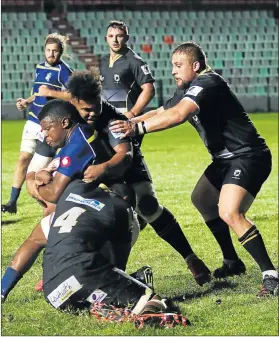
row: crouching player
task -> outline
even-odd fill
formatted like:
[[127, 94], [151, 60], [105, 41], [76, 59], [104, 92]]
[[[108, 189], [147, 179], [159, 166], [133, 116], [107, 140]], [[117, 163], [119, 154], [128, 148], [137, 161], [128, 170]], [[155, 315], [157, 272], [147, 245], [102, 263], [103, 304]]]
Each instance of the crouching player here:
[[[170, 327], [179, 324], [186, 326], [189, 322], [169, 300], [163, 299], [154, 293], [152, 288], [125, 273], [122, 269], [125, 269], [133, 241], [132, 236], [132, 209], [130, 205], [131, 198], [125, 200], [111, 190], [96, 187], [96, 183], [87, 184], [79, 180], [73, 180], [65, 189], [57, 203], [56, 212], [44, 218], [35, 230], [36, 234], [37, 253], [46, 246], [43, 258], [43, 290], [46, 301], [58, 310], [88, 308], [91, 314], [99, 319], [107, 321], [132, 321], [139, 327], [148, 324]], [[12, 270], [16, 273], [19, 269], [24, 270], [19, 259], [15, 258], [14, 261], [18, 261], [17, 267], [12, 260], [11, 267], [7, 269], [2, 281], [2, 300], [7, 296], [9, 290], [5, 288], [7, 273]], [[32, 265], [35, 254], [30, 258], [26, 269]], [[18, 276], [23, 274], [18, 272]]]

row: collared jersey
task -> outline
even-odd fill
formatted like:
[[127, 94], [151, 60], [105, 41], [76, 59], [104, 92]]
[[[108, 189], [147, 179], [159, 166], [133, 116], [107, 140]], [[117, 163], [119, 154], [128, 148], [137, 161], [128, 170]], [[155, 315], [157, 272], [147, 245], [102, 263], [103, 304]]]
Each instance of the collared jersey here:
[[182, 99], [189, 99], [195, 102], [199, 108], [194, 115], [189, 117], [189, 121], [195, 128], [199, 134], [204, 144], [213, 158], [226, 159], [238, 156], [260, 152], [267, 149], [265, 141], [258, 133], [250, 118], [237, 98], [230, 88], [228, 84], [220, 75], [213, 71], [209, 70], [196, 77], [185, 90], [178, 89], [174, 95], [164, 106], [164, 108], [169, 108], [176, 105]]
[[[67, 83], [69, 78], [73, 71], [64, 61], [60, 60], [58, 64], [54, 66], [50, 66], [46, 65], [46, 62], [42, 62], [36, 66], [35, 75], [35, 80], [32, 89], [32, 95], [38, 93], [39, 87], [42, 85], [46, 85], [52, 90], [61, 91], [67, 88]], [[51, 98], [42, 96], [35, 96], [35, 100], [29, 105], [28, 110], [29, 112], [28, 119], [36, 123], [40, 124], [40, 123], [37, 117], [39, 113], [42, 108]]]
[[103, 99], [109, 102], [116, 108], [118, 112], [124, 113], [130, 110], [135, 104], [139, 96], [142, 91], [141, 86], [146, 83], [152, 83], [155, 81], [147, 64], [132, 50], [129, 47], [126, 54], [120, 56], [113, 61], [111, 60], [110, 55], [103, 57], [100, 62], [100, 77], [102, 84], [102, 90]]

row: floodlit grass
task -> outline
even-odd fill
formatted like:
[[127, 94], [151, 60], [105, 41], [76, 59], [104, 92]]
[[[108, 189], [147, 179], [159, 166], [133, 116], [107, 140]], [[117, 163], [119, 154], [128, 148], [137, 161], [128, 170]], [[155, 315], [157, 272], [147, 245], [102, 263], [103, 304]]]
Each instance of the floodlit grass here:
[[[239, 244], [234, 233], [233, 237], [237, 252], [248, 268], [245, 276], [231, 278], [226, 281], [213, 281], [201, 288], [194, 281], [181, 256], [156, 236], [152, 228], [147, 226], [132, 251], [127, 271], [131, 272], [146, 264], [153, 266], [156, 289], [158, 293], [174, 298], [193, 325], [185, 328], [179, 327], [166, 330], [147, 328], [138, 331], [132, 324], [118, 324], [100, 323], [83, 312], [77, 316], [58, 312], [45, 302], [42, 293], [35, 292], [34, 286], [42, 277], [41, 256], [33, 267], [18, 284], [2, 307], [2, 335], [54, 335], [122, 335], [196, 335], [232, 335], [236, 336], [247, 335], [278, 335], [278, 298], [259, 299], [255, 297], [261, 282], [261, 272], [248, 254]], [[222, 264], [222, 256], [212, 236], [199, 215], [192, 205], [190, 199], [191, 192], [196, 182], [210, 161], [210, 157], [193, 127], [187, 124], [167, 131], [146, 136], [142, 149], [151, 172], [159, 199], [166, 206], [175, 214], [195, 251], [206, 263], [212, 271]], [[261, 232], [272, 260], [278, 265], [278, 114], [255, 114], [251, 116], [259, 132], [265, 137], [273, 155], [273, 170], [271, 174], [248, 213], [249, 218], [257, 225]], [[3, 214], [2, 219], [2, 273], [11, 257], [41, 217], [41, 207], [27, 194], [24, 186], [19, 202], [18, 215]], [[17, 159], [21, 134], [24, 123], [20, 121], [4, 121], [2, 127], [2, 201], [8, 201], [14, 168]]]

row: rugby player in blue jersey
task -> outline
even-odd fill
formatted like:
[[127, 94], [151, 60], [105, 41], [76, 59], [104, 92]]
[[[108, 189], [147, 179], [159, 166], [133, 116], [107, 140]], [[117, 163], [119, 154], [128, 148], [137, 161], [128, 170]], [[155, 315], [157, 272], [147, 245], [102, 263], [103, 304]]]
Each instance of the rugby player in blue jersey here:
[[32, 95], [34, 95], [34, 99], [29, 105], [26, 99], [18, 98], [16, 105], [18, 110], [20, 111], [28, 107], [28, 119], [24, 127], [20, 149], [19, 158], [15, 169], [11, 193], [9, 201], [1, 207], [2, 212], [17, 213], [17, 200], [20, 194], [22, 186], [25, 180], [27, 169], [35, 150], [36, 144], [41, 128], [38, 118], [38, 114], [43, 106], [47, 103], [50, 98], [54, 98], [69, 99], [70, 96], [66, 90], [66, 85], [73, 70], [60, 58], [65, 54], [67, 37], [55, 33], [47, 36], [45, 43], [45, 60], [36, 66], [35, 74], [35, 78], [32, 89]]

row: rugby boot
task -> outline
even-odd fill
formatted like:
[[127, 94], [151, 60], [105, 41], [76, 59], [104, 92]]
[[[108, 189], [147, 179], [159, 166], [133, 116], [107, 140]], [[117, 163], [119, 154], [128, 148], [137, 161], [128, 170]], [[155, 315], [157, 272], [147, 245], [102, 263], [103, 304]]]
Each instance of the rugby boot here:
[[223, 265], [219, 268], [218, 268], [213, 272], [213, 276], [218, 279], [226, 278], [226, 277], [244, 274], [246, 272], [246, 268], [243, 262], [239, 259], [235, 261], [234, 261], [229, 264], [223, 262]]
[[145, 284], [146, 285], [154, 291], [153, 276], [153, 272], [151, 267], [149, 266], [143, 266], [143, 267], [139, 269], [135, 272], [130, 275], [131, 276], [137, 280]]
[[191, 254], [186, 260], [189, 269], [193, 275], [195, 280], [196, 281], [198, 285], [203, 286], [203, 284], [210, 282], [211, 278], [211, 273], [210, 271], [201, 259], [198, 258], [195, 254]]
[[17, 212], [17, 206], [16, 202], [15, 202], [11, 200], [9, 200], [7, 204], [2, 204], [1, 207], [1, 212], [3, 212], [3, 213], [7, 212], [11, 214], [16, 214]]
[[278, 296], [279, 292], [279, 278], [269, 275], [266, 275], [264, 278], [262, 287], [257, 295], [258, 298], [270, 296]]

